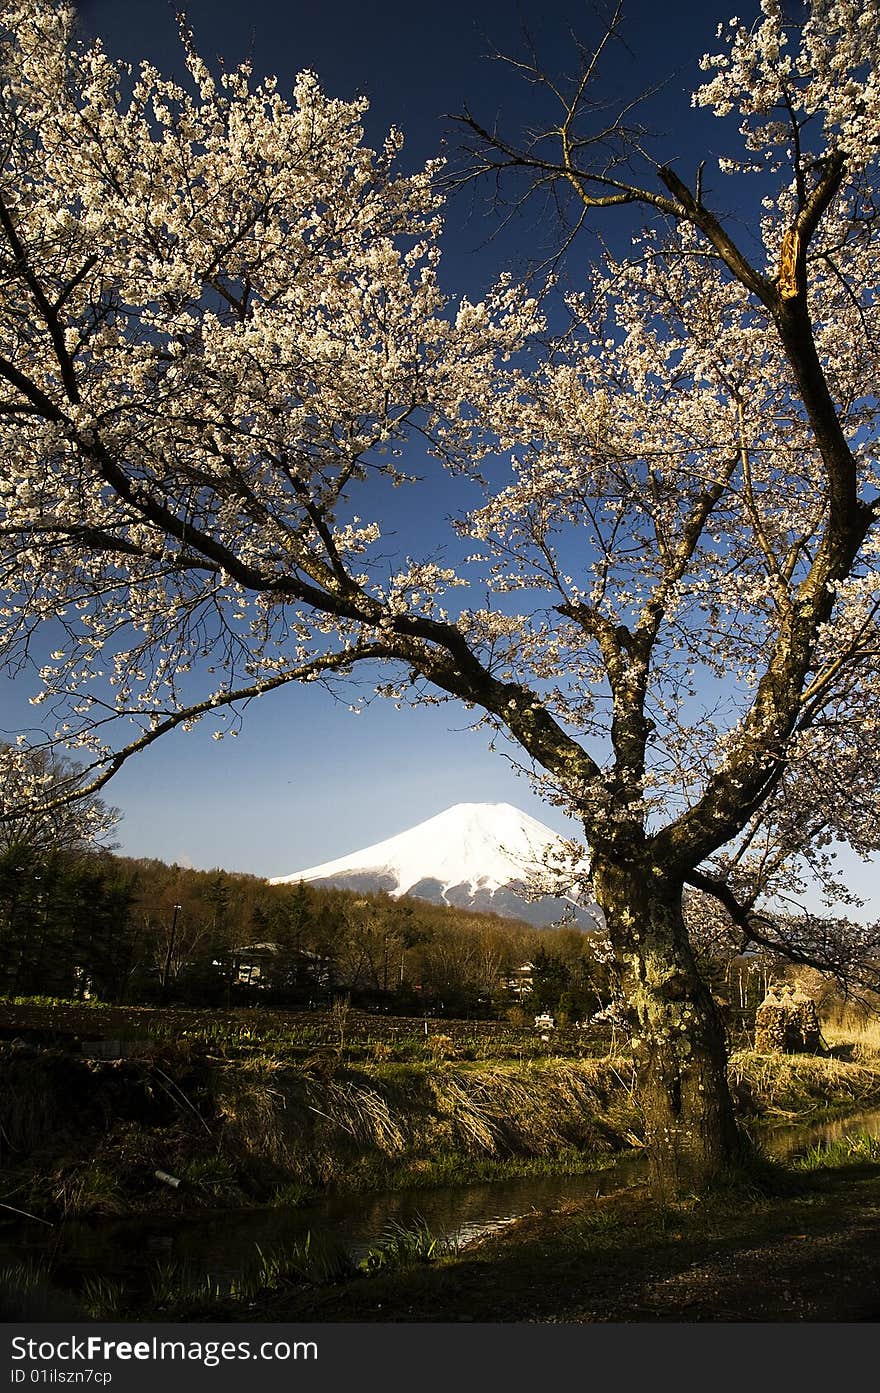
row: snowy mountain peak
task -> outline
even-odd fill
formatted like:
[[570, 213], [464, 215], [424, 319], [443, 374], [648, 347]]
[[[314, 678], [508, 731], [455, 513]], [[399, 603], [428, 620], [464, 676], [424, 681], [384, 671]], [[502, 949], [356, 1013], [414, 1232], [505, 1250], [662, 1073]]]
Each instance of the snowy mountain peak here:
[[436, 902], [487, 910], [544, 924], [560, 919], [574, 902], [556, 897], [569, 887], [559, 882], [557, 895], [526, 901], [519, 892], [551, 886], [553, 867], [560, 868], [565, 860], [563, 838], [536, 819], [507, 803], [460, 803], [389, 839], [337, 859], [274, 879], [273, 883], [307, 882], [365, 891], [381, 889], [396, 897], [407, 893]]

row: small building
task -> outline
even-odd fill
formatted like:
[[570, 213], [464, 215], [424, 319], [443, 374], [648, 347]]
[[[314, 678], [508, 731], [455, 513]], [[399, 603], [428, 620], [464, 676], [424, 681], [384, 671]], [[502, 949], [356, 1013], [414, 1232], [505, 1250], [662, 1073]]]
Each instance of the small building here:
[[269, 985], [289, 984], [289, 980], [321, 986], [328, 985], [330, 977], [329, 965], [326, 959], [318, 954], [305, 950], [294, 951], [276, 942], [266, 941], [240, 947], [233, 952], [233, 980], [240, 985], [263, 988]]
[[529, 961], [512, 970], [509, 975], [501, 979], [502, 988], [521, 1000], [533, 991], [533, 982], [534, 964]]
[[241, 947], [234, 953], [234, 980], [241, 985], [260, 985], [269, 967], [277, 957], [280, 951], [279, 945], [274, 942], [262, 942]]
[[541, 1029], [553, 1029], [556, 1025], [556, 1020], [554, 1016], [548, 1012], [544, 1012], [535, 1016], [534, 1021], [535, 1027]]

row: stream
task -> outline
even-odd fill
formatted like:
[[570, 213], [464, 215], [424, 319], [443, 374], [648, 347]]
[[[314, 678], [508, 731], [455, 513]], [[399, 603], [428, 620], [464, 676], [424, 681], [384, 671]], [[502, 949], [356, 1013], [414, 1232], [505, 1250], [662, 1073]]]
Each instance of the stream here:
[[[131, 1293], [148, 1292], [156, 1269], [173, 1265], [212, 1279], [222, 1290], [255, 1264], [258, 1248], [268, 1255], [306, 1240], [326, 1251], [345, 1249], [356, 1261], [387, 1238], [390, 1228], [426, 1224], [430, 1232], [461, 1248], [501, 1230], [528, 1214], [551, 1210], [567, 1202], [584, 1202], [640, 1183], [644, 1177], [644, 1158], [637, 1152], [622, 1156], [607, 1168], [571, 1175], [530, 1177], [480, 1184], [325, 1196], [300, 1207], [163, 1216], [69, 1220], [53, 1226], [27, 1221], [0, 1234], [0, 1264], [34, 1262], [51, 1268], [53, 1285], [73, 1291], [89, 1276], [111, 1276]], [[760, 1141], [768, 1154], [779, 1160], [856, 1133], [880, 1137], [880, 1108], [811, 1124], [762, 1124]]]

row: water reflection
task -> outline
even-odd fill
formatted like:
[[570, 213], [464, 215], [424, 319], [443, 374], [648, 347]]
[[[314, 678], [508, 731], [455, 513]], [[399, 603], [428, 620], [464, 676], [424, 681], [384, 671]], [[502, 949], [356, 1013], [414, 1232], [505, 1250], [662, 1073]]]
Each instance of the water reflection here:
[[796, 1123], [767, 1124], [761, 1129], [760, 1138], [764, 1150], [772, 1157], [781, 1159], [804, 1153], [816, 1145], [832, 1145], [848, 1136], [867, 1135], [873, 1138], [880, 1138], [880, 1108], [856, 1115], [851, 1115], [812, 1124]]
[[638, 1182], [643, 1173], [642, 1157], [634, 1154], [605, 1169], [574, 1176], [539, 1176], [475, 1185], [451, 1185], [423, 1190], [383, 1191], [360, 1195], [331, 1195], [301, 1209], [266, 1209], [163, 1219], [115, 1219], [71, 1220], [51, 1232], [31, 1225], [0, 1246], [0, 1255], [18, 1258], [51, 1258], [55, 1273], [113, 1273], [135, 1283], [158, 1263], [179, 1263], [222, 1280], [251, 1266], [258, 1246], [265, 1253], [312, 1238], [326, 1248], [345, 1247], [357, 1260], [383, 1239], [392, 1223], [408, 1229], [421, 1221], [436, 1235], [462, 1247], [497, 1231], [525, 1215], [545, 1211], [570, 1199], [586, 1199]]
[[325, 1197], [301, 1208], [217, 1213], [192, 1217], [72, 1220], [51, 1231], [31, 1224], [0, 1240], [0, 1261], [49, 1260], [59, 1286], [79, 1286], [83, 1276], [112, 1275], [131, 1292], [149, 1289], [150, 1277], [159, 1265], [177, 1264], [213, 1278], [222, 1286], [254, 1265], [258, 1246], [265, 1255], [308, 1239], [323, 1250], [346, 1249], [356, 1261], [382, 1240], [392, 1224], [407, 1228], [424, 1222], [433, 1234], [463, 1247], [506, 1227], [527, 1214], [549, 1210], [566, 1201], [590, 1199], [639, 1181], [644, 1175], [643, 1157], [635, 1153], [602, 1170], [577, 1175], [530, 1177], [492, 1183]]

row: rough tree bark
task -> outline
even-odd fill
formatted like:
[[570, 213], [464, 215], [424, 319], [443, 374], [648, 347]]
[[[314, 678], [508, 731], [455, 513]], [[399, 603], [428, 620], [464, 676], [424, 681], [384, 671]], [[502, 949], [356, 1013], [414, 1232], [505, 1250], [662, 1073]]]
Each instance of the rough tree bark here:
[[669, 877], [650, 860], [626, 864], [603, 858], [594, 861], [593, 880], [596, 897], [605, 914], [610, 941], [614, 949], [624, 995], [638, 1023], [633, 1045], [637, 1063], [638, 1095], [644, 1121], [652, 1190], [661, 1199], [703, 1188], [739, 1168], [750, 1154], [747, 1140], [736, 1125], [727, 1079], [725, 1030], [717, 1007], [696, 966], [683, 919], [681, 881]]

